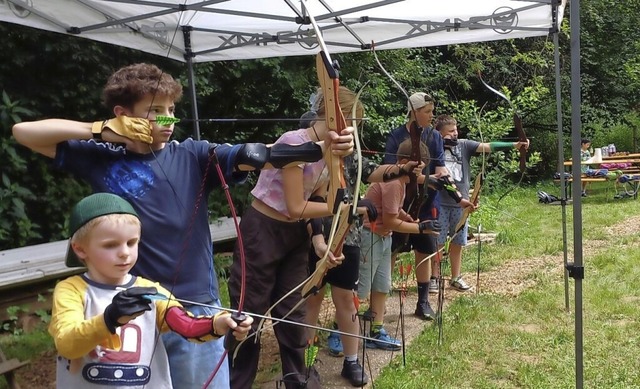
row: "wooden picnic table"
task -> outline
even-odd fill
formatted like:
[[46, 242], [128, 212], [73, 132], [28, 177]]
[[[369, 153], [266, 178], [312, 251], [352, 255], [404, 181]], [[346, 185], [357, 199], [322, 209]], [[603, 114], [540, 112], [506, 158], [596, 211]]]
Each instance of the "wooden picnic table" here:
[[[640, 164], [640, 156], [636, 157], [625, 156], [626, 158], [613, 159], [605, 158], [603, 157], [601, 162], [597, 163], [584, 161], [580, 161], [582, 165], [598, 165], [612, 163], [623, 163]], [[573, 163], [572, 159], [564, 162], [564, 166], [571, 166]]]

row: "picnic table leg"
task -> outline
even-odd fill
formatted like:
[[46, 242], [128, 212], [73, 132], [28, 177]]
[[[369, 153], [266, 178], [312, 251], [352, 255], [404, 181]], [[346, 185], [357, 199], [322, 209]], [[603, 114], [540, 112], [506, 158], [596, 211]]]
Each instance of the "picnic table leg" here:
[[7, 382], [8, 386], [9, 389], [21, 389], [21, 388], [16, 379], [13, 371], [4, 374], [4, 376]]

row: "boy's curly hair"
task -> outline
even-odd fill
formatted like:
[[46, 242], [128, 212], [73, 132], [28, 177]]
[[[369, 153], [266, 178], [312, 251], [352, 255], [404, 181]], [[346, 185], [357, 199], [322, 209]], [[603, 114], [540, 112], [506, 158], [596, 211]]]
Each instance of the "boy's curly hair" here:
[[179, 101], [182, 95], [182, 85], [174, 79], [171, 75], [164, 72], [155, 65], [142, 63], [127, 66], [120, 69], [110, 76], [103, 90], [102, 96], [104, 105], [110, 110], [119, 105], [127, 108], [131, 108], [146, 95], [151, 94], [159, 96], [166, 96], [170, 98], [174, 101]]

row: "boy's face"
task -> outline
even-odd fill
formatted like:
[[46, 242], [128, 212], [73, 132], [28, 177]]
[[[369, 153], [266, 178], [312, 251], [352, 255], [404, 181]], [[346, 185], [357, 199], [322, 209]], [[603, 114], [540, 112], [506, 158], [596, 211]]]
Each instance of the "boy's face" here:
[[174, 124], [167, 126], [161, 126], [154, 122], [156, 116], [167, 116], [174, 117], [175, 109], [175, 105], [173, 100], [167, 96], [148, 94], [134, 105], [132, 111], [126, 113], [130, 116], [144, 118], [148, 119], [152, 121], [152, 131], [151, 135], [153, 139], [153, 145], [160, 145], [169, 141], [174, 129]]
[[121, 285], [125, 283], [130, 270], [136, 263], [138, 255], [138, 245], [140, 238], [140, 227], [132, 223], [118, 223], [107, 219], [95, 225], [91, 232], [80, 242], [73, 243], [73, 248], [79, 258], [84, 261], [87, 267], [89, 276], [93, 281], [111, 285]]
[[451, 125], [446, 125], [442, 127], [439, 131], [442, 137], [443, 138], [447, 138], [457, 140], [458, 138], [458, 134], [457, 125], [455, 124], [449, 124]]
[[432, 122], [434, 114], [434, 103], [430, 103], [420, 108], [415, 110], [415, 119], [419, 127], [426, 128], [430, 126]]
[[586, 150], [591, 146], [591, 142], [586, 142], [588, 143], [582, 143], [581, 146], [582, 150]]

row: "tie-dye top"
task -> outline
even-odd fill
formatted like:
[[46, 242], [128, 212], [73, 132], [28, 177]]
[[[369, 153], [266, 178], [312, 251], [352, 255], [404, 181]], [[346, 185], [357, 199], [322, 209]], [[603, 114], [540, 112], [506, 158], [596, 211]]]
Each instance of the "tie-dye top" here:
[[[270, 207], [287, 217], [290, 217], [286, 204], [284, 193], [282, 169], [266, 169], [261, 172], [255, 187], [251, 192], [254, 197], [260, 200]], [[311, 163], [303, 163], [298, 166], [303, 169], [303, 178], [304, 198], [308, 199], [313, 192], [322, 185], [326, 185], [328, 176], [324, 159]], [[281, 143], [295, 145], [311, 141], [305, 128], [284, 133], [275, 143]]]

